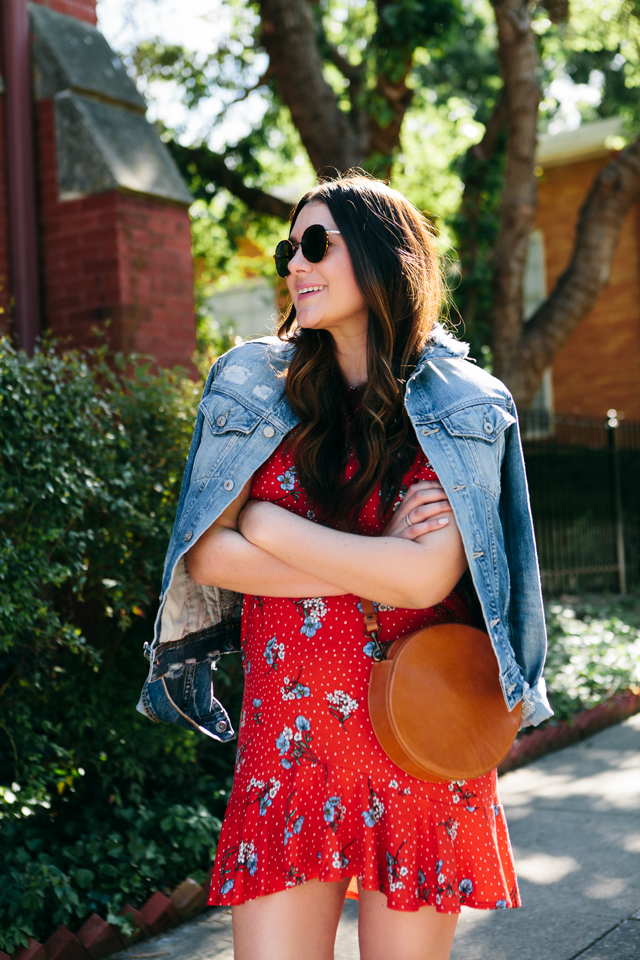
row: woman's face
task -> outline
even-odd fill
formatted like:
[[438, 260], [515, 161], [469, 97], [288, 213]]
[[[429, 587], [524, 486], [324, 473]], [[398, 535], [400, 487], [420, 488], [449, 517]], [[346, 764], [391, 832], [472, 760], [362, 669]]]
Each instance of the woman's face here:
[[307, 329], [325, 329], [339, 340], [366, 337], [368, 318], [368, 308], [355, 279], [352, 263], [343, 236], [329, 233], [329, 247], [323, 259], [318, 263], [311, 263], [305, 259], [300, 244], [303, 233], [309, 225], [320, 224], [328, 230], [337, 230], [336, 224], [327, 206], [320, 202], [311, 202], [304, 207], [298, 216], [290, 236], [292, 243], [298, 245], [295, 255], [289, 263], [289, 273], [286, 282], [296, 310], [296, 320], [299, 327]]

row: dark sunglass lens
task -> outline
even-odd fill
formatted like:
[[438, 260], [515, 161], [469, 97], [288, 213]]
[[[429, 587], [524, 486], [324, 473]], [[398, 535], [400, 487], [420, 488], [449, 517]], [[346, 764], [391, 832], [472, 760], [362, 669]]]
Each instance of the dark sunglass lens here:
[[289, 273], [289, 262], [294, 254], [293, 246], [290, 241], [284, 240], [277, 244], [274, 257], [275, 261], [276, 270], [279, 276], [283, 278], [287, 277]]
[[322, 225], [316, 224], [308, 227], [304, 233], [301, 242], [302, 251], [306, 259], [312, 263], [317, 263], [321, 261], [326, 253], [328, 240], [326, 229]]

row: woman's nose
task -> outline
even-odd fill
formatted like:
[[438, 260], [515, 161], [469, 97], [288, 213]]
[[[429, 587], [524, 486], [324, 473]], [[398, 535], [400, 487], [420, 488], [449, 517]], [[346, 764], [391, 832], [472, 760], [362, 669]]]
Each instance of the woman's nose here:
[[304, 257], [301, 246], [298, 246], [293, 256], [289, 262], [289, 269], [291, 273], [308, 273], [312, 268], [312, 264]]

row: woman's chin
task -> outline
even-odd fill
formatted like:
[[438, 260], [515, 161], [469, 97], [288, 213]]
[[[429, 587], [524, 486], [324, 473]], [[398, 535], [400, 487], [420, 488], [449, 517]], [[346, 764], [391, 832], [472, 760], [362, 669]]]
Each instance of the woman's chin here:
[[298, 326], [303, 329], [322, 329], [323, 327], [322, 317], [312, 314], [308, 314], [304, 311], [301, 313], [296, 312], [296, 322]]

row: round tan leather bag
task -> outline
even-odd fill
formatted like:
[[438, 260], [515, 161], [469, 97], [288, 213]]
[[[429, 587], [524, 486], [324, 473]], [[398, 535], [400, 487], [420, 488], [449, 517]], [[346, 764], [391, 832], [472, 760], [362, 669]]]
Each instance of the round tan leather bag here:
[[361, 601], [366, 631], [376, 644], [368, 694], [369, 711], [375, 734], [384, 751], [397, 766], [418, 779], [430, 782], [473, 779], [493, 769], [509, 751], [520, 725], [521, 702], [509, 712], [501, 690], [497, 660], [488, 634], [474, 627], [453, 623], [437, 625], [415, 631], [395, 641], [385, 648], [377, 640], [377, 616], [370, 601]]

